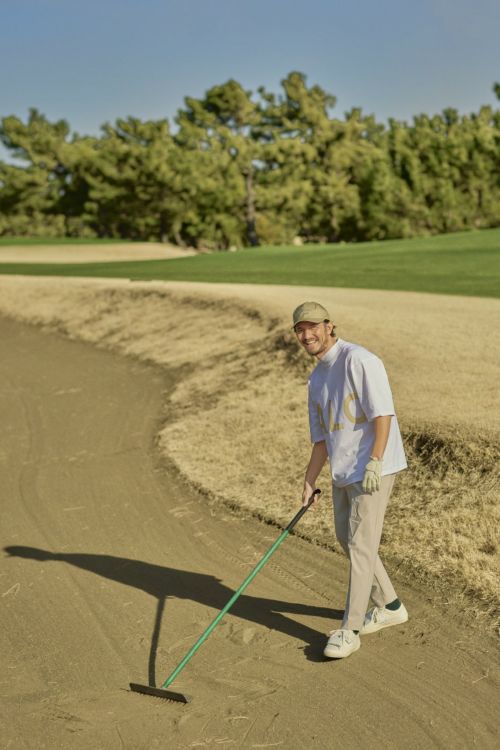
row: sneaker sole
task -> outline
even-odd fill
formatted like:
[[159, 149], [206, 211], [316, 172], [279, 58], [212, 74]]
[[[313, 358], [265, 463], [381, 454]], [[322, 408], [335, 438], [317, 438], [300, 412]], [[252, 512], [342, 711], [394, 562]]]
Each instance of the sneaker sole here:
[[352, 650], [345, 654], [339, 655], [341, 654], [335, 653], [337, 654], [328, 654], [327, 652], [327, 648], [323, 651], [323, 655], [327, 658], [332, 659], [337, 659], [346, 658], [359, 649], [361, 645], [359, 641], [358, 643]]
[[390, 622], [382, 623], [372, 626], [367, 629], [362, 628], [360, 631], [360, 635], [371, 634], [377, 632], [382, 629], [393, 626], [403, 624], [409, 620], [408, 613], [404, 618], [399, 620]]

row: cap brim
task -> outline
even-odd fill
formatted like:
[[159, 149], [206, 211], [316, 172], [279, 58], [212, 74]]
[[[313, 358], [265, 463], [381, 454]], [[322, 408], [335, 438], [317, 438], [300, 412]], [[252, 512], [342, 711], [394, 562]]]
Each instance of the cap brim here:
[[305, 317], [307, 318], [302, 318], [293, 323], [292, 329], [295, 329], [295, 326], [299, 324], [301, 322], [306, 322], [315, 323], [326, 322], [329, 320], [323, 317], [319, 318]]

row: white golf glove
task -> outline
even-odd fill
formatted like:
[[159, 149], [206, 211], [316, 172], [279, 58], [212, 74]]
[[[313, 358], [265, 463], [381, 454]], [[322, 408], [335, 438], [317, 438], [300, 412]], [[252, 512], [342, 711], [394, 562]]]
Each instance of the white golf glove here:
[[362, 484], [363, 491], [370, 494], [380, 489], [381, 473], [383, 460], [371, 457], [370, 460], [366, 466]]

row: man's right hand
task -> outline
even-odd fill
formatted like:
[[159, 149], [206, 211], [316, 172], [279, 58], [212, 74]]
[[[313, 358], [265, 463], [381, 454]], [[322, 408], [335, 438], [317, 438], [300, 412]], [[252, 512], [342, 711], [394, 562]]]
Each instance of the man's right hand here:
[[[302, 505], [305, 506], [307, 505], [311, 496], [315, 490], [315, 485], [310, 483], [305, 479], [302, 497]], [[310, 509], [316, 510], [316, 503], [319, 496], [317, 494], [312, 504]]]

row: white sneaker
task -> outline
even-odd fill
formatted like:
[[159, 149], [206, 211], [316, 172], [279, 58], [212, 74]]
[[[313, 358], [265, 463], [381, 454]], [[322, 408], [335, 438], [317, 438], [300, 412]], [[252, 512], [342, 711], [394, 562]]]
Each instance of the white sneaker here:
[[343, 658], [348, 656], [352, 653], [360, 648], [360, 639], [358, 634], [351, 630], [339, 629], [330, 632], [328, 641], [323, 653], [327, 658]]
[[408, 612], [402, 603], [397, 610], [390, 610], [385, 607], [374, 607], [367, 613], [362, 627], [360, 633], [364, 635], [376, 632], [381, 629], [390, 626], [405, 623], [408, 619]]

